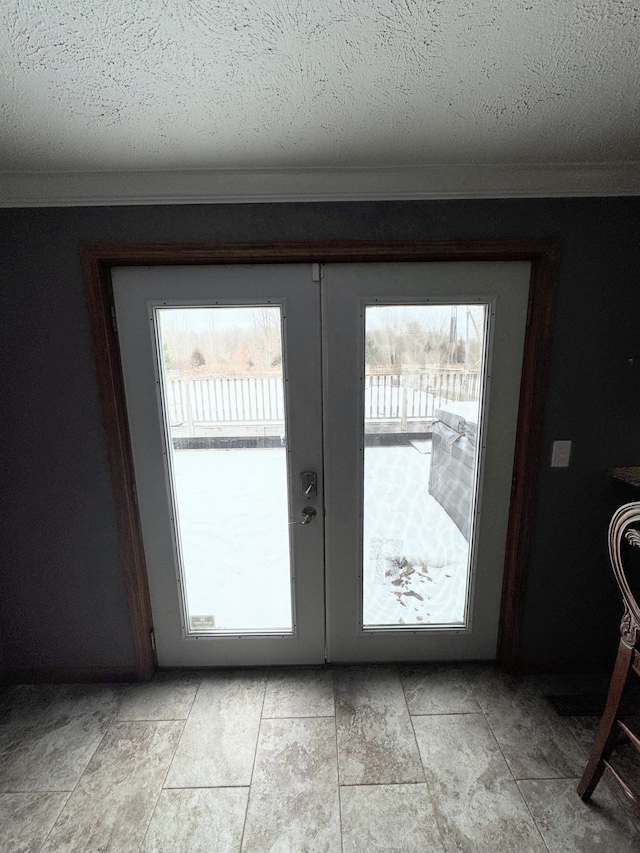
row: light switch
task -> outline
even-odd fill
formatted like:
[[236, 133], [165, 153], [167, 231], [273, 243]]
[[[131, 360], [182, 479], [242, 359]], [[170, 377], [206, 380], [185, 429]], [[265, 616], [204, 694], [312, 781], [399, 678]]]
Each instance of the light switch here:
[[561, 441], [554, 441], [553, 446], [551, 463], [551, 467], [569, 467], [572, 441], [559, 440]]

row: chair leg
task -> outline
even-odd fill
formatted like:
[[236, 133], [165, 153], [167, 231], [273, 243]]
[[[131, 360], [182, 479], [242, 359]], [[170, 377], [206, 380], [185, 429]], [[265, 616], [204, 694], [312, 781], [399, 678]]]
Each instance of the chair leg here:
[[577, 789], [579, 795], [585, 802], [589, 799], [600, 779], [605, 769], [604, 761], [608, 760], [617, 741], [617, 734], [615, 725], [618, 708], [627, 679], [633, 656], [633, 649], [628, 646], [621, 641], [619, 648], [611, 680], [605, 709], [599, 724], [588, 763]]

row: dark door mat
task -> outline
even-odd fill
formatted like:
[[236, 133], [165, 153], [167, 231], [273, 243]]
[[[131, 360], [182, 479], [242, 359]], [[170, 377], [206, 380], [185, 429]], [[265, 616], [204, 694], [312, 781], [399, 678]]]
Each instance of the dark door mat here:
[[[606, 695], [600, 694], [587, 694], [585, 695], [545, 695], [546, 699], [560, 716], [601, 716], [604, 710], [606, 702]], [[620, 705], [618, 713], [628, 715], [637, 714], [640, 709], [637, 701], [623, 699]]]

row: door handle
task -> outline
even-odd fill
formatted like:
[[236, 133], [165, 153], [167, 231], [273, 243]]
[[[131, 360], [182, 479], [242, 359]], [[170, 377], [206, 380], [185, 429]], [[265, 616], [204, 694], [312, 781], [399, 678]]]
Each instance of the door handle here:
[[301, 493], [303, 497], [310, 498], [317, 496], [317, 473], [310, 471], [301, 472], [300, 478], [301, 482]]

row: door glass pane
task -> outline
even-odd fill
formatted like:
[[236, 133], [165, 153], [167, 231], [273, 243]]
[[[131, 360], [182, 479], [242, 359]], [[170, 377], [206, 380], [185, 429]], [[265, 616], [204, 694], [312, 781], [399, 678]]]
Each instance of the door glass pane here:
[[477, 485], [480, 419], [485, 352], [487, 306], [475, 304], [422, 305], [368, 305], [365, 315], [364, 485], [363, 544], [363, 627], [394, 627], [463, 626], [466, 622], [472, 551], [473, 515]]
[[177, 551], [186, 633], [237, 632], [290, 632], [292, 628], [292, 599], [289, 542], [287, 468], [280, 307], [156, 308], [164, 416], [168, 434], [169, 464]]

